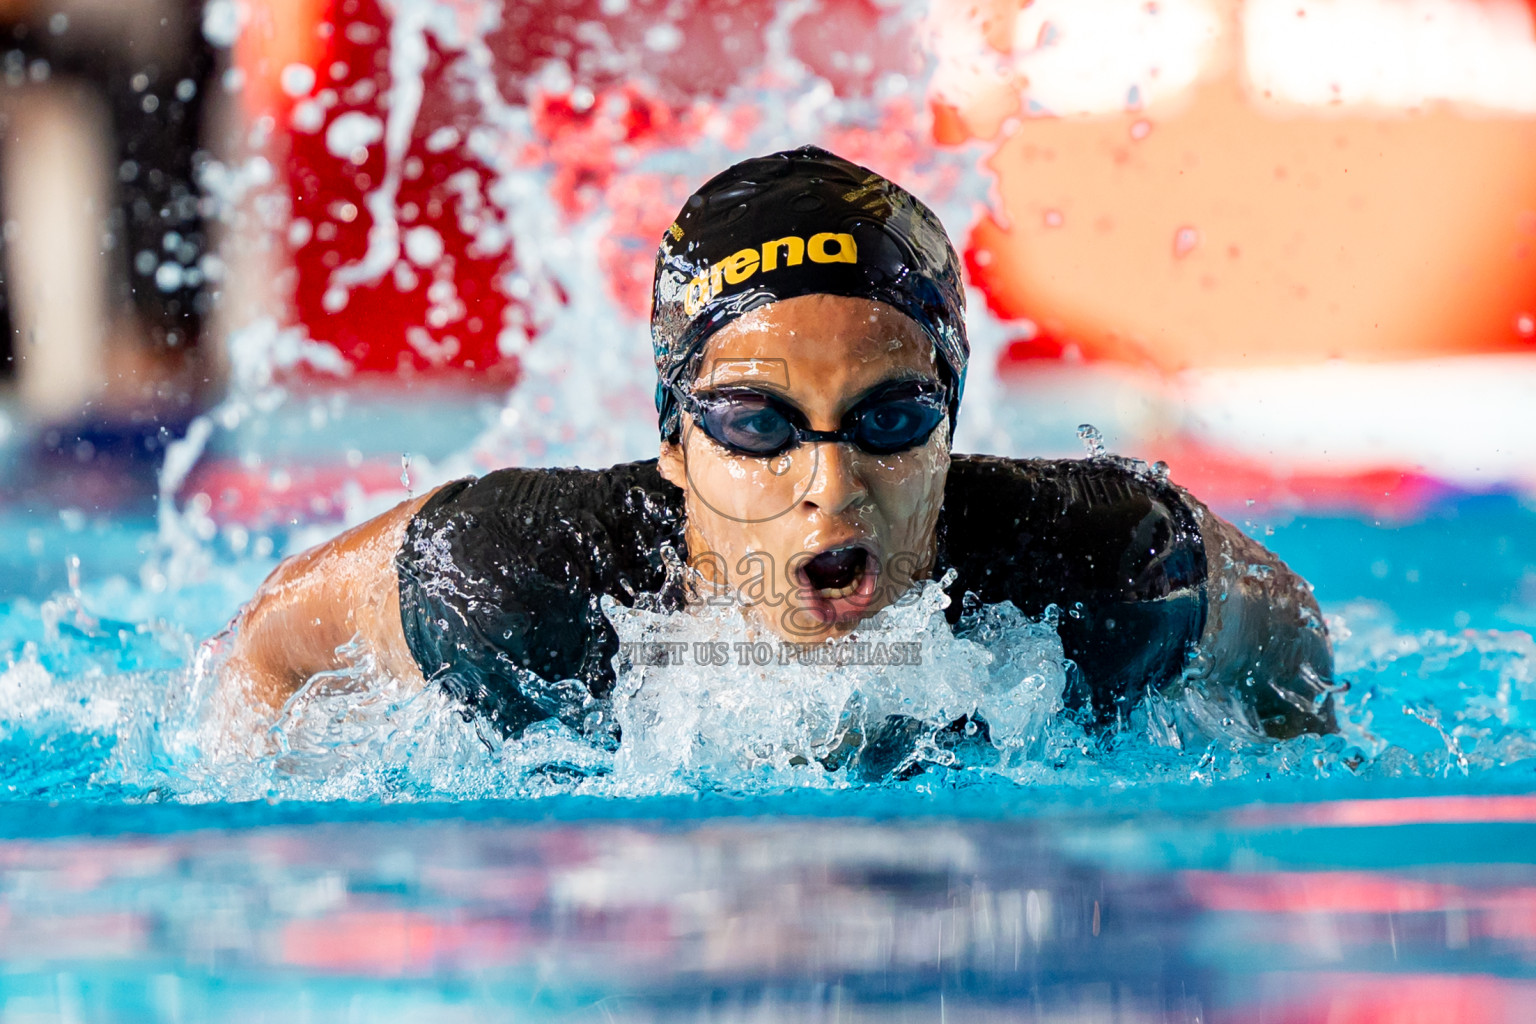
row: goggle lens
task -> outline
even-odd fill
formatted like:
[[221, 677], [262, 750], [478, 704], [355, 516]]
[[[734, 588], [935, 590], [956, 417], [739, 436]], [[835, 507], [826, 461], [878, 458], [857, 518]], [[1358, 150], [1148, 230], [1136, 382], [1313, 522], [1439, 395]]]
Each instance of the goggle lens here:
[[928, 437], [943, 419], [945, 413], [943, 407], [914, 398], [893, 400], [873, 406], [863, 411], [854, 424], [854, 442], [860, 449], [873, 454], [891, 454], [909, 449], [925, 443]]
[[752, 392], [745, 392], [734, 395], [714, 397], [703, 403], [702, 427], [707, 435], [729, 448], [744, 454], [765, 455], [778, 454], [792, 446], [795, 439], [795, 426], [768, 397]]

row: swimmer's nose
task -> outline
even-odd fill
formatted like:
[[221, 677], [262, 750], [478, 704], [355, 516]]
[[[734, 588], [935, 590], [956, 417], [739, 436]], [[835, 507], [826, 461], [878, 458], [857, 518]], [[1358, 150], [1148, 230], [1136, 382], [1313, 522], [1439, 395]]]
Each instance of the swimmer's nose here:
[[841, 443], [821, 442], [814, 445], [815, 455], [812, 462], [814, 476], [805, 494], [804, 502], [834, 516], [862, 502], [868, 497], [868, 490], [857, 469], [850, 445]]

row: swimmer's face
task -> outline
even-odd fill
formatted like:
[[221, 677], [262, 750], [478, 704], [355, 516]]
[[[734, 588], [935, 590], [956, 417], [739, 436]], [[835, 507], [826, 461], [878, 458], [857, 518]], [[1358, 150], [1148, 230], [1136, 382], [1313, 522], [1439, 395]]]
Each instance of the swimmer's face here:
[[[892, 454], [872, 454], [850, 443], [808, 442], [768, 458], [738, 453], [711, 439], [685, 410], [679, 442], [661, 444], [661, 474], [685, 491], [689, 561], [709, 584], [727, 586], [752, 615], [788, 641], [815, 642], [848, 634], [863, 620], [898, 599], [932, 571], [936, 528], [950, 462], [947, 417], [918, 445]], [[811, 430], [832, 431], [842, 428], [849, 410], [880, 408], [885, 397], [912, 393], [941, 380], [933, 343], [914, 321], [881, 302], [811, 294], [776, 302], [743, 316], [710, 337], [693, 391], [702, 396], [759, 392], [800, 414]], [[880, 423], [900, 422], [903, 410], [891, 407]]]

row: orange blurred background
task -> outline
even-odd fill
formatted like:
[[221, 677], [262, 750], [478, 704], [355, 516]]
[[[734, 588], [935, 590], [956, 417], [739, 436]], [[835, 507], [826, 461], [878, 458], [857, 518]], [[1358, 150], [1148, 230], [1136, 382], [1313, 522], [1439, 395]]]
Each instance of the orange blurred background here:
[[[1450, 81], [1439, 97], [1424, 82], [1403, 81], [1399, 95], [1344, 97], [1320, 106], [1277, 97], [1255, 80], [1255, 62], [1267, 61], [1281, 85], [1320, 75], [1370, 79], [1392, 60], [1376, 50], [1388, 41], [1357, 38], [1355, 52], [1330, 55], [1316, 38], [1337, 30], [1326, 26], [1268, 45], [1279, 53], [1259, 55], [1257, 3], [1209, 4], [1211, 35], [1163, 52], [1199, 64], [1189, 83], [1139, 108], [1060, 117], [1018, 117], [1030, 91], [1029, 64], [1009, 42], [1029, 27], [1017, 23], [1040, 6], [999, 5], [985, 29], [1018, 66], [1014, 77], [994, 76], [944, 111], [945, 137], [996, 140], [987, 166], [997, 174], [1000, 203], [982, 215], [971, 234], [971, 270], [1000, 317], [1034, 319], [1050, 337], [1090, 357], [1149, 364], [1168, 371], [1197, 367], [1415, 358], [1432, 355], [1536, 351], [1536, 129], [1529, 87], [1494, 108], [1465, 101]], [[1389, 23], [1411, 9], [1456, 12], [1475, 23], [1480, 3], [1451, 4], [1286, 4], [1295, 22], [1318, 24], [1329, 8], [1374, 8], [1376, 20]], [[1442, 34], [1469, 76], [1483, 55], [1427, 20], [1422, 35]], [[1528, 17], [1519, 59], [1536, 63]], [[1337, 68], [1308, 66], [1340, 57]]]

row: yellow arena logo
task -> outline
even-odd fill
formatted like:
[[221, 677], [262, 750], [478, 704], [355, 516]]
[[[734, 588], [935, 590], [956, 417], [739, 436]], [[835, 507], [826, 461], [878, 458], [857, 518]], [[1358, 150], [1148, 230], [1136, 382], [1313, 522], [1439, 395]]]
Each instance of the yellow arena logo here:
[[726, 284], [735, 285], [743, 283], [759, 272], [770, 273], [782, 266], [789, 267], [801, 264], [807, 256], [814, 263], [857, 263], [857, 249], [852, 234], [823, 232], [805, 238], [790, 236], [764, 242], [760, 248], [745, 248], [714, 265], [706, 275], [695, 276], [687, 285], [683, 298], [686, 316], [693, 316], [713, 298], [721, 293]]

